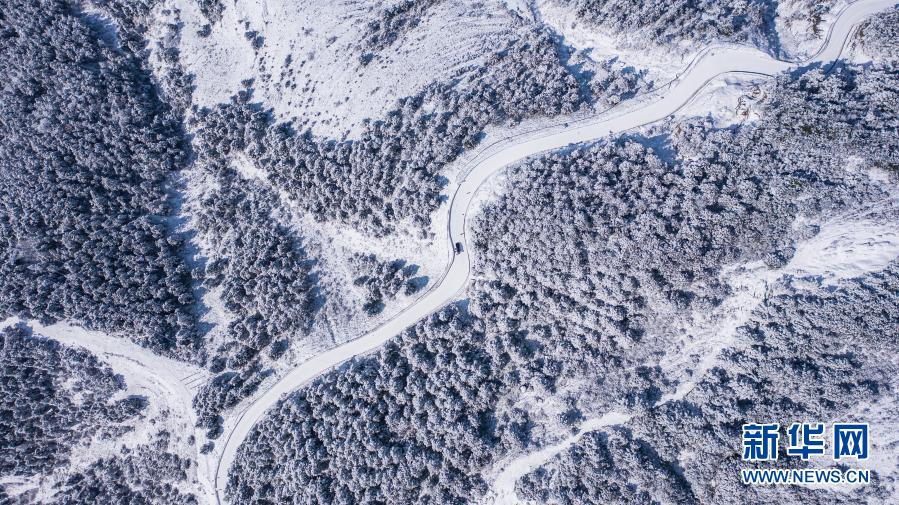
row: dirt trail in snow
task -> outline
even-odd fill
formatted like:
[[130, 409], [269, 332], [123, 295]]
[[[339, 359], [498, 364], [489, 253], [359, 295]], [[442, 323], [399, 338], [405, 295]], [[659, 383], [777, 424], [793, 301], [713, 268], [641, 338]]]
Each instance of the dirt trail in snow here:
[[[468, 281], [471, 266], [470, 247], [465, 247], [463, 253], [454, 255], [452, 249], [454, 243], [461, 242], [467, 245], [466, 230], [468, 211], [475, 194], [490, 177], [509, 165], [540, 153], [630, 130], [663, 120], [685, 106], [711, 81], [725, 74], [736, 73], [772, 76], [799, 64], [777, 60], [753, 48], [742, 46], [717, 46], [702, 52], [674, 81], [652, 92], [652, 100], [633, 107], [618, 107], [594, 117], [514, 134], [490, 146], [469, 162], [469, 166], [455, 182], [448, 210], [449, 220], [447, 234], [448, 266], [443, 276], [415, 303], [362, 337], [327, 351], [296, 367], [265, 391], [246, 409], [225, 420], [226, 435], [216, 453], [218, 458], [214, 479], [216, 499], [223, 502], [228, 472], [234, 460], [238, 448], [264, 413], [285, 395], [353, 357], [377, 351], [386, 341], [453, 300], [463, 291]], [[832, 25], [822, 49], [807, 62], [829, 62], [839, 58], [856, 25], [872, 14], [893, 6], [896, 0], [860, 0], [844, 8]]]
[[587, 420], [580, 424], [575, 433], [556, 443], [538, 450], [504, 462], [501, 469], [494, 478], [491, 495], [486, 499], [491, 503], [498, 505], [514, 504], [519, 503], [514, 487], [518, 479], [541, 466], [576, 443], [587, 433], [609, 427], [626, 423], [631, 419], [632, 415], [619, 412], [610, 412], [600, 417]]

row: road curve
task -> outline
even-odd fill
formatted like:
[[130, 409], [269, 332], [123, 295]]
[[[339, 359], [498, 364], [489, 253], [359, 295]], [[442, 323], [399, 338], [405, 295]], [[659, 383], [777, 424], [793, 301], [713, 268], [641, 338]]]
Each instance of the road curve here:
[[[286, 394], [353, 357], [375, 351], [389, 339], [457, 298], [467, 285], [471, 264], [466, 229], [469, 208], [479, 189], [490, 177], [505, 167], [537, 154], [641, 127], [667, 118], [685, 106], [713, 79], [729, 73], [741, 73], [771, 76], [797, 66], [817, 62], [827, 63], [839, 58], [856, 25], [872, 14], [896, 5], [897, 0], [859, 0], [845, 7], [831, 27], [823, 47], [809, 60], [797, 63], [778, 60], [753, 48], [735, 45], [718, 46], [702, 51], [675, 80], [650, 93], [658, 96], [635, 107], [617, 107], [590, 118], [553, 125], [516, 134], [494, 143], [472, 160], [451, 187], [452, 196], [448, 208], [449, 215], [447, 231], [448, 265], [443, 275], [426, 293], [397, 315], [361, 337], [333, 348], [297, 366], [281, 378], [254, 401], [249, 407], [225, 423], [234, 425], [224, 438], [215, 471], [214, 484], [217, 503], [223, 503], [228, 473], [239, 447], [256, 423], [263, 418], [265, 412]], [[455, 241], [465, 244], [462, 254], [452, 254]]]

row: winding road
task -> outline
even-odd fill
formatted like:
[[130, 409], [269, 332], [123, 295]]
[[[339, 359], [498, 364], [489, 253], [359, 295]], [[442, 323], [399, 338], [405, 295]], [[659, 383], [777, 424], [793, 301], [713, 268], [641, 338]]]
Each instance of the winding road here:
[[[642, 97], [589, 118], [522, 131], [493, 143], [471, 160], [450, 187], [452, 196], [447, 208], [449, 215], [447, 228], [448, 262], [444, 274], [428, 291], [396, 316], [361, 337], [331, 349], [297, 366], [270, 387], [245, 409], [226, 420], [226, 435], [222, 440], [214, 477], [215, 496], [218, 503], [223, 503], [228, 471], [234, 460], [238, 448], [255, 425], [282, 397], [320, 375], [354, 357], [377, 350], [389, 339], [454, 300], [462, 293], [469, 279], [471, 263], [466, 231], [471, 204], [478, 191], [490, 177], [509, 165], [537, 154], [627, 131], [666, 119], [688, 104], [709, 82], [725, 74], [737, 73], [771, 76], [795, 67], [817, 62], [828, 63], [840, 57], [856, 25], [872, 14], [896, 5], [897, 0], [859, 0], [844, 8], [833, 23], [823, 46], [816, 55], [804, 62], [791, 62], [779, 60], [753, 48], [737, 45], [714, 46], [702, 51], [677, 78]], [[463, 252], [455, 255], [453, 246], [457, 241], [465, 244]]]

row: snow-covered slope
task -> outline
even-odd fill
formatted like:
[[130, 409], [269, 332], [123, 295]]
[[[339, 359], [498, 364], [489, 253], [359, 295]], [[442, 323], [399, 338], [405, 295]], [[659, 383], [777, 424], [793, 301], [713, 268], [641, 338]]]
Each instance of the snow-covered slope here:
[[[197, 34], [207, 22], [192, 0], [174, 0], [170, 6], [180, 9], [184, 27], [180, 48], [185, 69], [195, 74], [197, 104], [206, 105], [224, 102], [241, 88], [241, 80], [254, 78], [255, 98], [274, 108], [280, 119], [298, 118], [300, 125], [311, 127], [316, 134], [336, 138], [357, 135], [363, 119], [380, 119], [398, 98], [413, 95], [427, 84], [451, 78], [459, 68], [477, 64], [486, 56], [509, 40], [511, 31], [521, 23], [500, 1], [416, 2], [424, 5], [399, 33], [399, 39], [380, 49], [368, 48], [366, 41], [370, 23], [378, 21], [384, 11], [402, 2], [384, 2], [368, 0], [346, 0], [323, 2], [308, 0], [240, 0], [223, 2], [225, 6], [222, 19], [212, 25], [210, 34], [204, 37]], [[247, 34], [253, 32], [262, 39], [261, 46], [255, 49]], [[370, 52], [373, 59], [364, 65], [361, 58]]]
[[[226, 437], [216, 474], [216, 488], [221, 495], [227, 482], [227, 474], [240, 445], [267, 410], [285, 395], [354, 356], [372, 352], [393, 336], [457, 297], [469, 279], [471, 260], [468, 247], [464, 247], [462, 253], [453, 255], [453, 243], [465, 243], [470, 204], [481, 186], [501, 169], [531, 155], [639, 127], [666, 118], [684, 106], [712, 79], [726, 72], [746, 72], [758, 75], [772, 75], [787, 69], [790, 65], [745, 47], [712, 49], [692, 63], [677, 81], [656, 95], [655, 100], [638, 107], [615, 109], [598, 117], [525, 132], [498, 142], [473, 161], [454, 185], [449, 210], [450, 218], [446, 240], [451, 260], [445, 273], [422, 298], [390, 320], [359, 338], [321, 354], [287, 374], [238, 415], [226, 421]], [[830, 61], [840, 55], [845, 41], [856, 24], [867, 16], [890, 5], [888, 0], [873, 0], [859, 3], [835, 23], [828, 43], [818, 54], [822, 61]]]

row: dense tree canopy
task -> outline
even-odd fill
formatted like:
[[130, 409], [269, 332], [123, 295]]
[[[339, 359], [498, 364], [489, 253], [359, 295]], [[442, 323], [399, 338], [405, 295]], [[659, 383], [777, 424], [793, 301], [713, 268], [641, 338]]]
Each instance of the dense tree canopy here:
[[167, 220], [170, 210], [165, 184], [170, 175], [184, 163], [185, 153], [178, 122], [158, 97], [152, 82], [137, 56], [107, 44], [96, 27], [72, 6], [61, 1], [19, 2], [13, 0], [0, 5], [0, 70], [3, 76], [0, 92], [0, 270], [0, 314], [51, 320], [70, 319], [96, 329], [128, 333], [137, 341], [164, 354], [197, 360], [202, 350], [194, 325], [190, 274], [183, 261], [181, 240], [171, 235]]
[[[696, 122], [674, 125], [667, 144], [651, 148], [639, 137], [615, 139], [534, 159], [510, 170], [506, 191], [485, 209], [474, 227], [475, 270], [467, 301], [447, 308], [400, 335], [377, 354], [352, 361], [287, 397], [251, 434], [239, 451], [227, 492], [240, 502], [339, 503], [382, 501], [389, 503], [461, 503], [475, 500], [487, 491], [484, 473], [505, 456], [539, 445], [545, 414], [527, 409], [529, 396], [563, 399], [566, 407], [553, 422], [572, 424], [585, 415], [616, 409], [649, 417], [664, 393], [677, 384], [656, 362], [672, 345], [670, 328], [688, 313], [713, 310], [732, 294], [719, 275], [727, 265], [758, 262], [770, 269], [782, 268], [793, 256], [797, 242], [817, 234], [815, 227], [794, 226], [798, 216], [823, 220], [862, 209], [887, 197], [886, 191], [865, 170], [889, 168], [897, 162], [895, 75], [880, 68], [845, 67], [827, 76], [815, 68], [780, 77], [770, 91], [764, 122], [717, 130]], [[583, 496], [708, 502], [707, 491], [688, 484], [669, 449], [628, 430], [588, 437], [577, 449], [611, 472], [599, 474], [565, 497], [573, 476], [534, 475], [522, 489], [533, 497], [567, 499], [574, 504]], [[829, 375], [823, 389], [794, 390], [791, 404], [824, 415], [828, 410], [813, 410], [821, 395], [845, 386], [872, 400], [883, 391], [882, 363], [851, 364], [860, 374], [845, 379], [840, 373], [848, 365], [826, 355], [825, 348], [851, 326], [846, 317], [860, 310], [838, 300], [822, 313], [817, 298], [798, 295], [782, 299], [807, 315], [805, 336], [816, 353], [810, 365]], [[850, 290], [870, 316], [863, 333], [893, 332], [892, 274], [864, 281], [885, 284], [877, 289]], [[719, 389], [708, 401], [745, 416], [747, 401], [776, 408], [780, 390], [761, 379], [747, 399]], [[725, 359], [734, 374], [740, 369], [775, 374], [791, 365], [786, 346], [779, 365], [764, 368], [761, 356], [749, 364], [745, 348], [729, 350]], [[742, 339], [756, 340], [762, 315], [738, 331]], [[634, 468], [656, 468], [665, 486]], [[844, 169], [849, 158], [861, 163], [855, 171]], [[811, 328], [821, 326], [824, 340], [816, 341]], [[714, 450], [730, 451], [722, 435]], [[583, 464], [567, 463], [567, 472], [583, 469]], [[665, 409], [694, 407], [673, 401]], [[783, 334], [783, 345], [799, 337]], [[702, 380], [714, 382], [718, 371]]]

